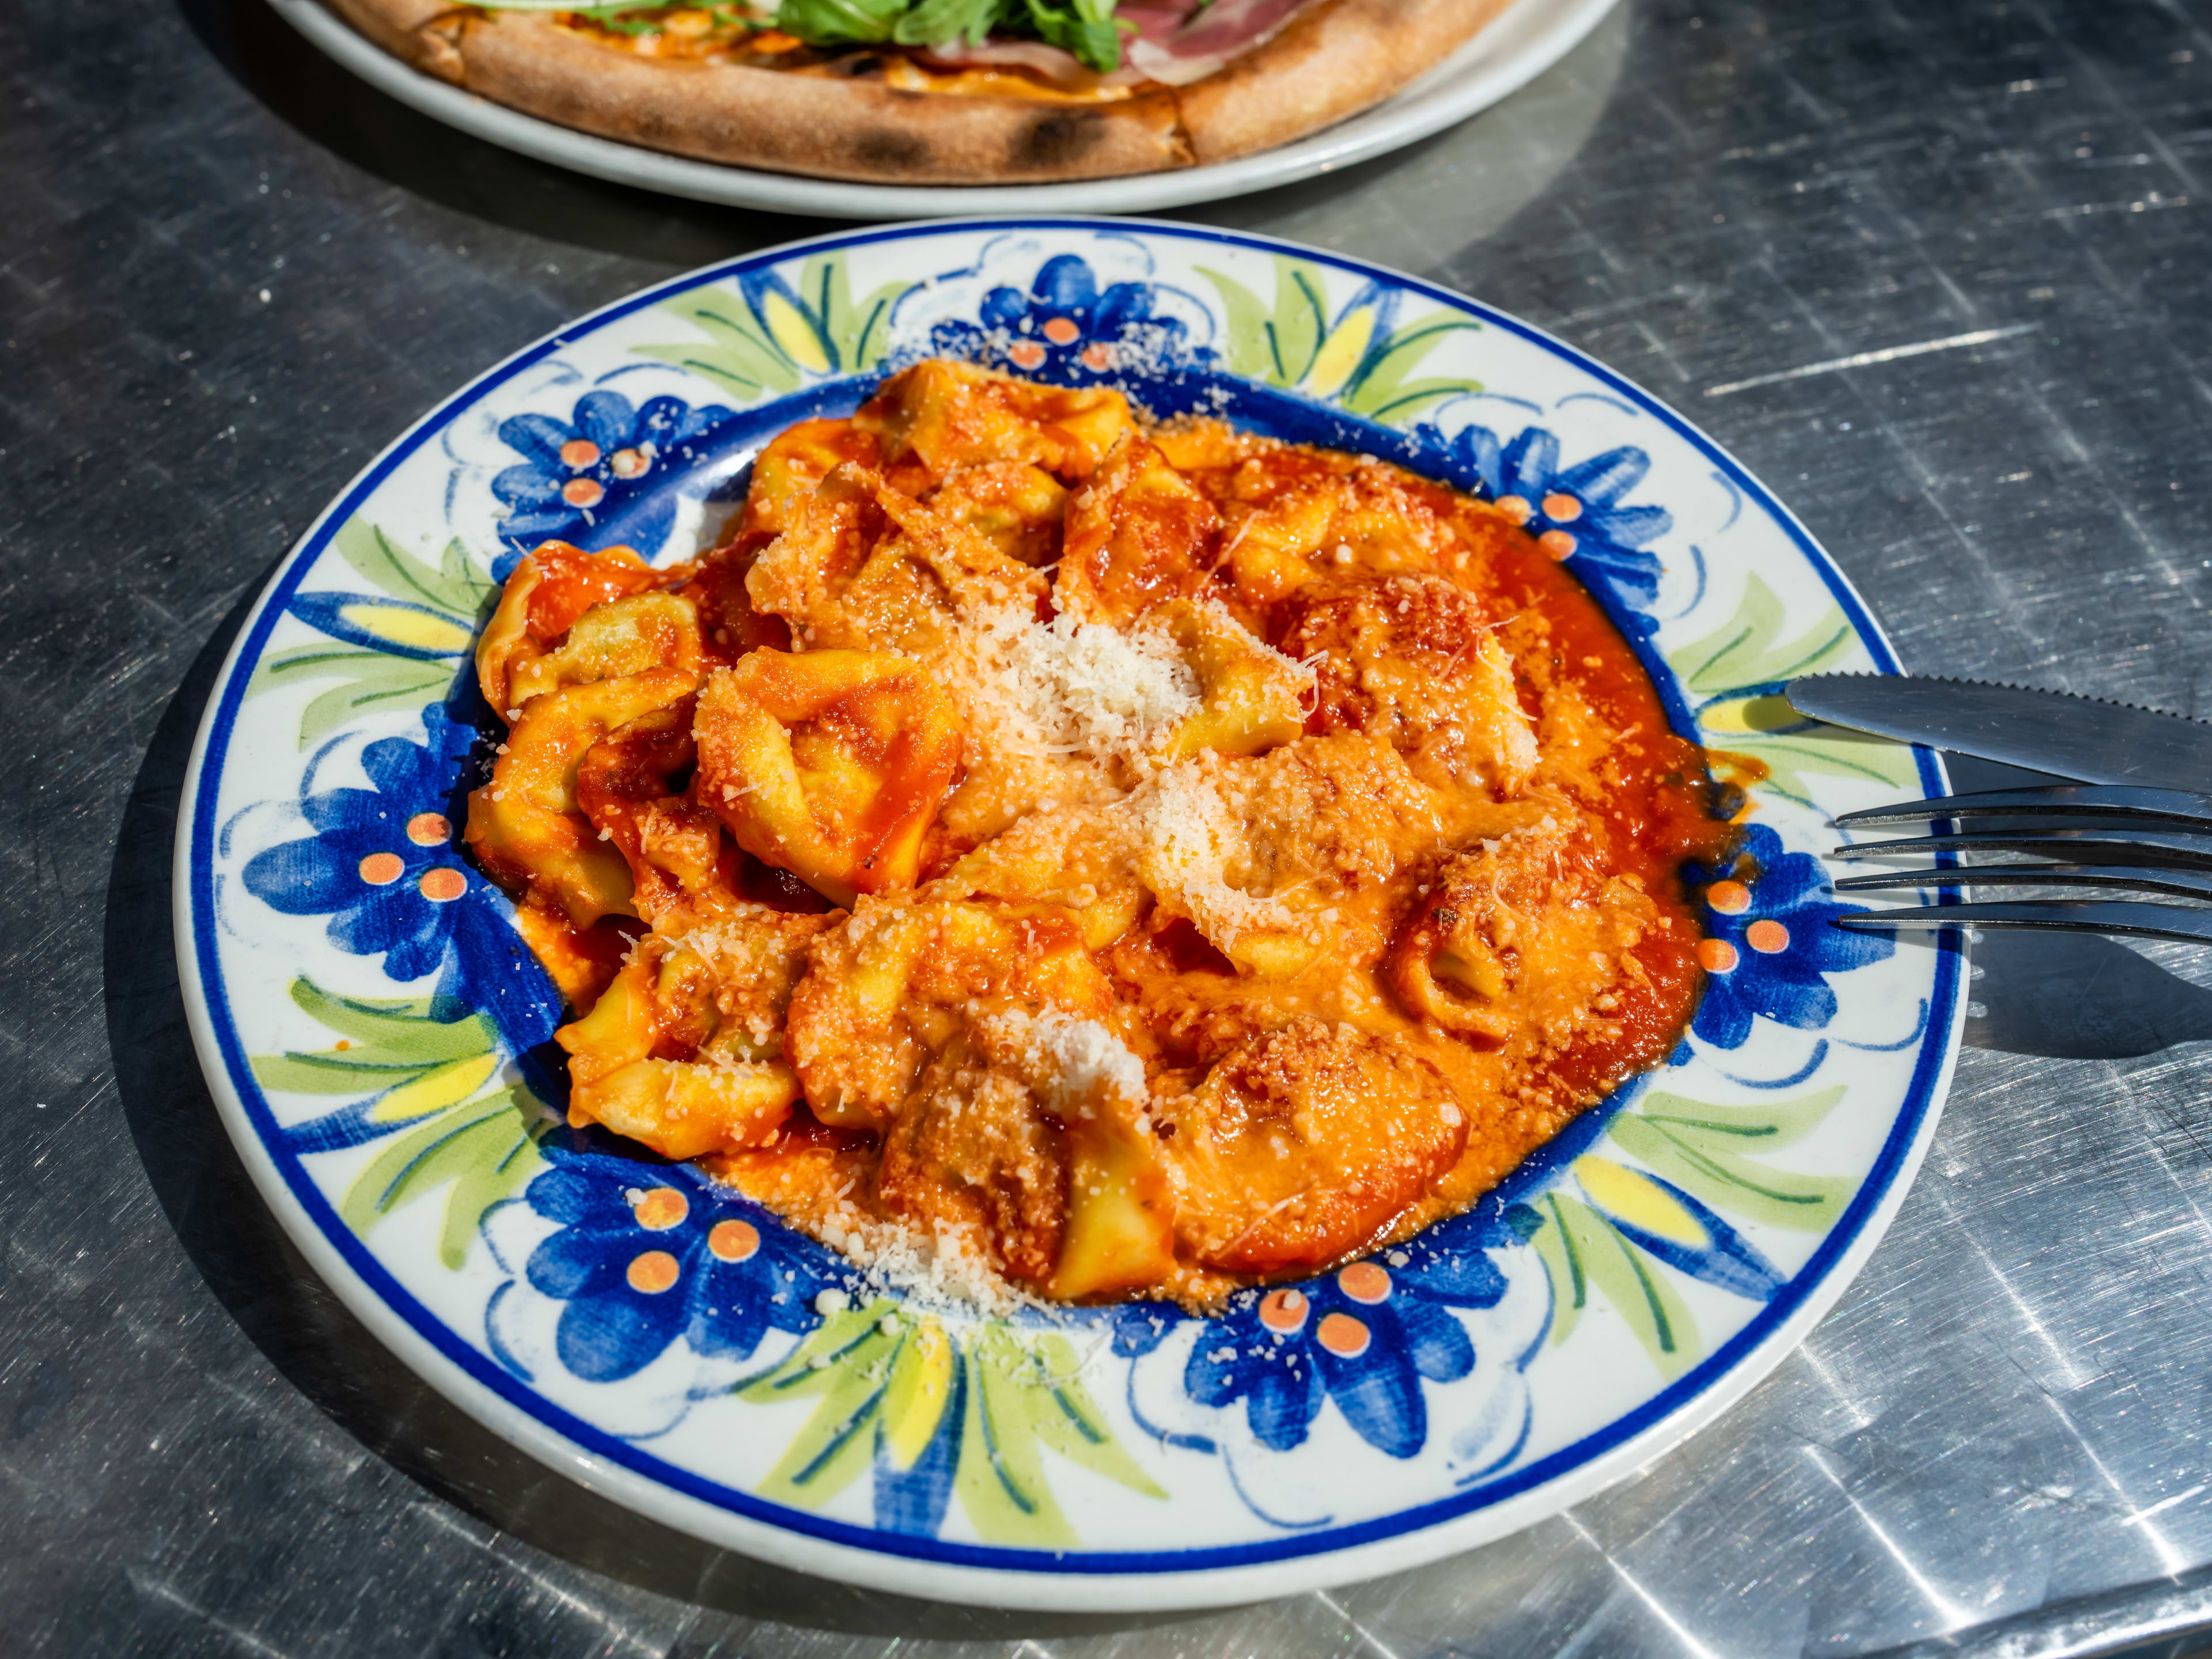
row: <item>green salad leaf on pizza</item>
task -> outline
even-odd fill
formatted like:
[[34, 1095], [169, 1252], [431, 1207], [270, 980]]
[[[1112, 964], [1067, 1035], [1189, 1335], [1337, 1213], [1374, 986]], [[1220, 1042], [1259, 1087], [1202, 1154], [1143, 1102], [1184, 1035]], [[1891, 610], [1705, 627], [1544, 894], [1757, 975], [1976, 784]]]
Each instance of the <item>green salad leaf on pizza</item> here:
[[772, 26], [812, 45], [890, 44], [940, 48], [961, 40], [980, 45], [991, 34], [1033, 36], [1067, 51], [1094, 72], [1110, 73], [1121, 65], [1121, 27], [1113, 17], [1118, 0], [779, 0]]

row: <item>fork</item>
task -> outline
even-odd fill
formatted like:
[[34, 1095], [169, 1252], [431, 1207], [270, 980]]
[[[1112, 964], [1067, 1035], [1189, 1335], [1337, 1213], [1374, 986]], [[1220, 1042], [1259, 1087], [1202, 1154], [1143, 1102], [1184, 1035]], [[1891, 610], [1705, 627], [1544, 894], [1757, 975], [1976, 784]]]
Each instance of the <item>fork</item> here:
[[[2046, 856], [2051, 862], [1962, 865], [1875, 872], [1837, 880], [1836, 892], [2016, 886], [2112, 890], [2212, 902], [2212, 795], [2133, 786], [2059, 785], [1952, 795], [1847, 813], [1833, 820], [1839, 830], [1929, 823], [1938, 834], [1840, 846], [1834, 855], [1851, 859], [1943, 852], [2025, 853]], [[2034, 902], [1966, 902], [1850, 914], [1835, 918], [1838, 926], [1860, 932], [1898, 927], [1963, 926], [2083, 932], [2212, 943], [2212, 908], [2137, 901], [2062, 899]], [[2018, 820], [2098, 820], [2085, 826], [2042, 827]]]

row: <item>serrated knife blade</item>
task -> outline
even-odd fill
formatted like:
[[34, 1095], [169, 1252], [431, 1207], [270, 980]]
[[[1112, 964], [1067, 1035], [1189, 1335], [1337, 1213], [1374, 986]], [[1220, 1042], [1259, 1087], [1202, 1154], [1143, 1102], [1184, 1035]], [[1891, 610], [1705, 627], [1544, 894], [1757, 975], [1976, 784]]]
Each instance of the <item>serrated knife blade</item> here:
[[2212, 790], [2212, 724], [2129, 705], [2018, 686], [1948, 678], [1864, 674], [1826, 674], [1799, 678], [1784, 688], [1791, 707], [1811, 718], [1871, 733], [2094, 783], [2140, 785], [2199, 791]]

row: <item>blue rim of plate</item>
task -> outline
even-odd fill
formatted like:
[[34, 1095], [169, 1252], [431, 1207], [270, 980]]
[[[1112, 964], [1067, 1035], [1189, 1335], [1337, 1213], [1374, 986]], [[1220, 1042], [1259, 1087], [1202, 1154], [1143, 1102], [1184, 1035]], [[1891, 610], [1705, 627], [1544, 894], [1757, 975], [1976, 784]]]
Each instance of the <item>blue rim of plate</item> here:
[[[1936, 1109], [1954, 1056], [1964, 947], [1948, 935], [1932, 947], [1940, 958], [1926, 1025], [1905, 1099], [1875, 1162], [1837, 1224], [1773, 1299], [1684, 1376], [1596, 1431], [1469, 1494], [1271, 1542], [1151, 1553], [1039, 1550], [948, 1542], [854, 1526], [777, 1504], [680, 1469], [555, 1406], [466, 1344], [404, 1290], [344, 1224], [295, 1156], [276, 1152], [279, 1128], [252, 1074], [230, 1013], [215, 940], [216, 792], [248, 676], [286, 604], [337, 530], [400, 464], [486, 394], [587, 331], [702, 284], [809, 254], [955, 229], [984, 233], [1132, 227], [1156, 234], [1296, 256], [1362, 277], [1380, 276], [1565, 358], [1674, 433], [1782, 526], [1821, 579], [1883, 674], [1903, 672], [1885, 636], [1849, 582], [1795, 516], [1729, 454], [1661, 401], [1574, 347], [1506, 313], [1419, 277], [1278, 239], [1164, 222], [1066, 216], [928, 221], [804, 240], [687, 273], [592, 312], [507, 359], [428, 411], [348, 486], [286, 557], [234, 647], [203, 723], [185, 791], [185, 819], [178, 842], [178, 933], [185, 967], [197, 971], [223, 1077], [290, 1195], [362, 1284], [416, 1334], [474, 1383], [585, 1452], [673, 1492], [772, 1528], [860, 1551], [1011, 1575], [1176, 1576], [1339, 1553], [1479, 1513], [1578, 1471], [1699, 1401], [1736, 1375], [1751, 1354], [1784, 1332], [1809, 1301], [1842, 1292], [1832, 1275], [1844, 1255], [1870, 1247], [1869, 1224], [1891, 1203]], [[1595, 1109], [1543, 1148], [1523, 1170], [1548, 1165], [1601, 1126]], [[1915, 769], [1927, 795], [1947, 792], [1942, 765], [1931, 750], [1914, 748]]]

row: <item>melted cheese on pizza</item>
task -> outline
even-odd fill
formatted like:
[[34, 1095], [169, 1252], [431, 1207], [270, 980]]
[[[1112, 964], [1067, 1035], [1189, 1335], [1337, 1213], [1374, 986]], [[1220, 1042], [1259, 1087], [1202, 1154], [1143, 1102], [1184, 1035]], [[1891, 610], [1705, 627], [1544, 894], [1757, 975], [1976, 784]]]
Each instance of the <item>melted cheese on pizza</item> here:
[[1149, 426], [1116, 392], [1047, 387], [940, 360], [896, 375], [852, 419], [803, 422], [762, 453], [729, 541], [693, 564], [654, 572], [626, 551], [541, 546], [511, 577], [478, 651], [483, 689], [511, 731], [467, 824], [478, 859], [517, 897], [526, 934], [578, 1012], [557, 1036], [571, 1056], [571, 1115], [709, 1170], [835, 1244], [919, 1239], [1052, 1298], [1167, 1294], [1200, 1304], [1241, 1283], [1322, 1268], [1464, 1207], [1621, 1079], [1663, 1058], [1686, 1023], [1700, 981], [1679, 866], [1723, 849], [1701, 754], [1668, 732], [1653, 687], [1585, 592], [1499, 507], [1358, 455], [1286, 445], [1206, 421]]

